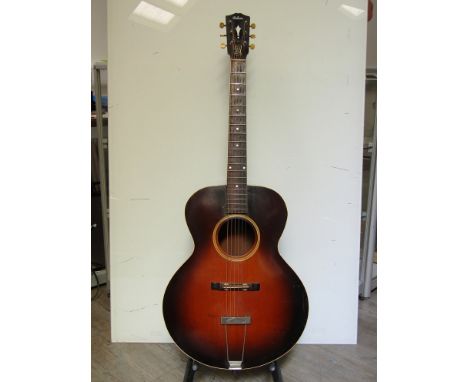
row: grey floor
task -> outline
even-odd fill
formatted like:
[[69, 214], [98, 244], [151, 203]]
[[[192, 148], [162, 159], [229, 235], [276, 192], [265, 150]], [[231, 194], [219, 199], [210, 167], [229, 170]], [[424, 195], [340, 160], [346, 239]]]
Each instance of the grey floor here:
[[[92, 303], [92, 382], [112, 381], [121, 382], [183, 382], [186, 359], [175, 346], [170, 344], [110, 343], [109, 301], [105, 294], [105, 288], [101, 288], [100, 294]], [[376, 326], [377, 292], [374, 292], [369, 300], [360, 301], [359, 308], [358, 345], [296, 345], [293, 350], [279, 361], [285, 382], [359, 382], [376, 381]], [[273, 380], [265, 368], [233, 374], [229, 372], [200, 368], [195, 377], [195, 382], [234, 381], [258, 382]]]

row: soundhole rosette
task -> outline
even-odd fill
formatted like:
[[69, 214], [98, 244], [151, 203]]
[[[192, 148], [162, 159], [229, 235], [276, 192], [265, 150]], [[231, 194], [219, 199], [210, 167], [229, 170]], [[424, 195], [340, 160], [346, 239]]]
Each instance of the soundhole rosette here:
[[237, 262], [244, 261], [253, 256], [259, 247], [260, 241], [260, 232], [256, 223], [249, 216], [241, 214], [232, 214], [226, 216], [219, 220], [214, 229], [212, 237], [214, 246], [219, 255], [228, 260]]

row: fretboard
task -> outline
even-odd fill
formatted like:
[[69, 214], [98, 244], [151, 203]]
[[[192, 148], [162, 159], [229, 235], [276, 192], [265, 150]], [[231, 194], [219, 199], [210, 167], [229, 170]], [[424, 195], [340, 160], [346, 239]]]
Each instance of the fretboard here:
[[246, 63], [245, 59], [231, 59], [229, 109], [229, 133], [228, 150], [227, 173], [227, 213], [248, 213], [247, 192], [247, 153], [246, 124]]

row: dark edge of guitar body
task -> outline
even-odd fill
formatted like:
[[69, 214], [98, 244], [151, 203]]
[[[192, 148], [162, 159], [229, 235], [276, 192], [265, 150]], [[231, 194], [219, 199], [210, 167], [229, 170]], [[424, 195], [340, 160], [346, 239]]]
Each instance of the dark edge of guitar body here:
[[[225, 216], [226, 186], [216, 186], [201, 189], [190, 198], [185, 208], [186, 220], [194, 241], [194, 252], [170, 280], [163, 299], [163, 315], [169, 333], [179, 348], [191, 358], [202, 364], [216, 368], [231, 369], [230, 360], [242, 360], [241, 369], [255, 368], [269, 363], [279, 358], [290, 350], [301, 336], [308, 318], [308, 300], [305, 288], [299, 278], [278, 253], [278, 242], [287, 220], [287, 208], [281, 196], [274, 191], [264, 187], [248, 186], [248, 215], [258, 226], [260, 233], [259, 247], [252, 256], [241, 262], [229, 262], [217, 252], [213, 243], [213, 230], [217, 223]], [[225, 280], [228, 265], [230, 274], [242, 274], [242, 282], [258, 282], [262, 287], [257, 291], [222, 292], [211, 289], [211, 283]], [[219, 319], [226, 315], [249, 316], [249, 325], [231, 325], [226, 329]], [[229, 335], [229, 360], [226, 347], [226, 335]]]

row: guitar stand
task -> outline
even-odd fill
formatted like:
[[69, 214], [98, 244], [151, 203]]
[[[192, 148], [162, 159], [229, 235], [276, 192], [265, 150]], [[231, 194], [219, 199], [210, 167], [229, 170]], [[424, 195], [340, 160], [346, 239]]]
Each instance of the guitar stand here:
[[[194, 380], [194, 376], [199, 367], [199, 364], [193, 360], [194, 359], [189, 358], [186, 365], [186, 368], [184, 377], [183, 382], [193, 382]], [[271, 372], [272, 376], [274, 382], [283, 382], [283, 380], [280, 367], [279, 366], [276, 361], [273, 361], [269, 366], [269, 371]]]

